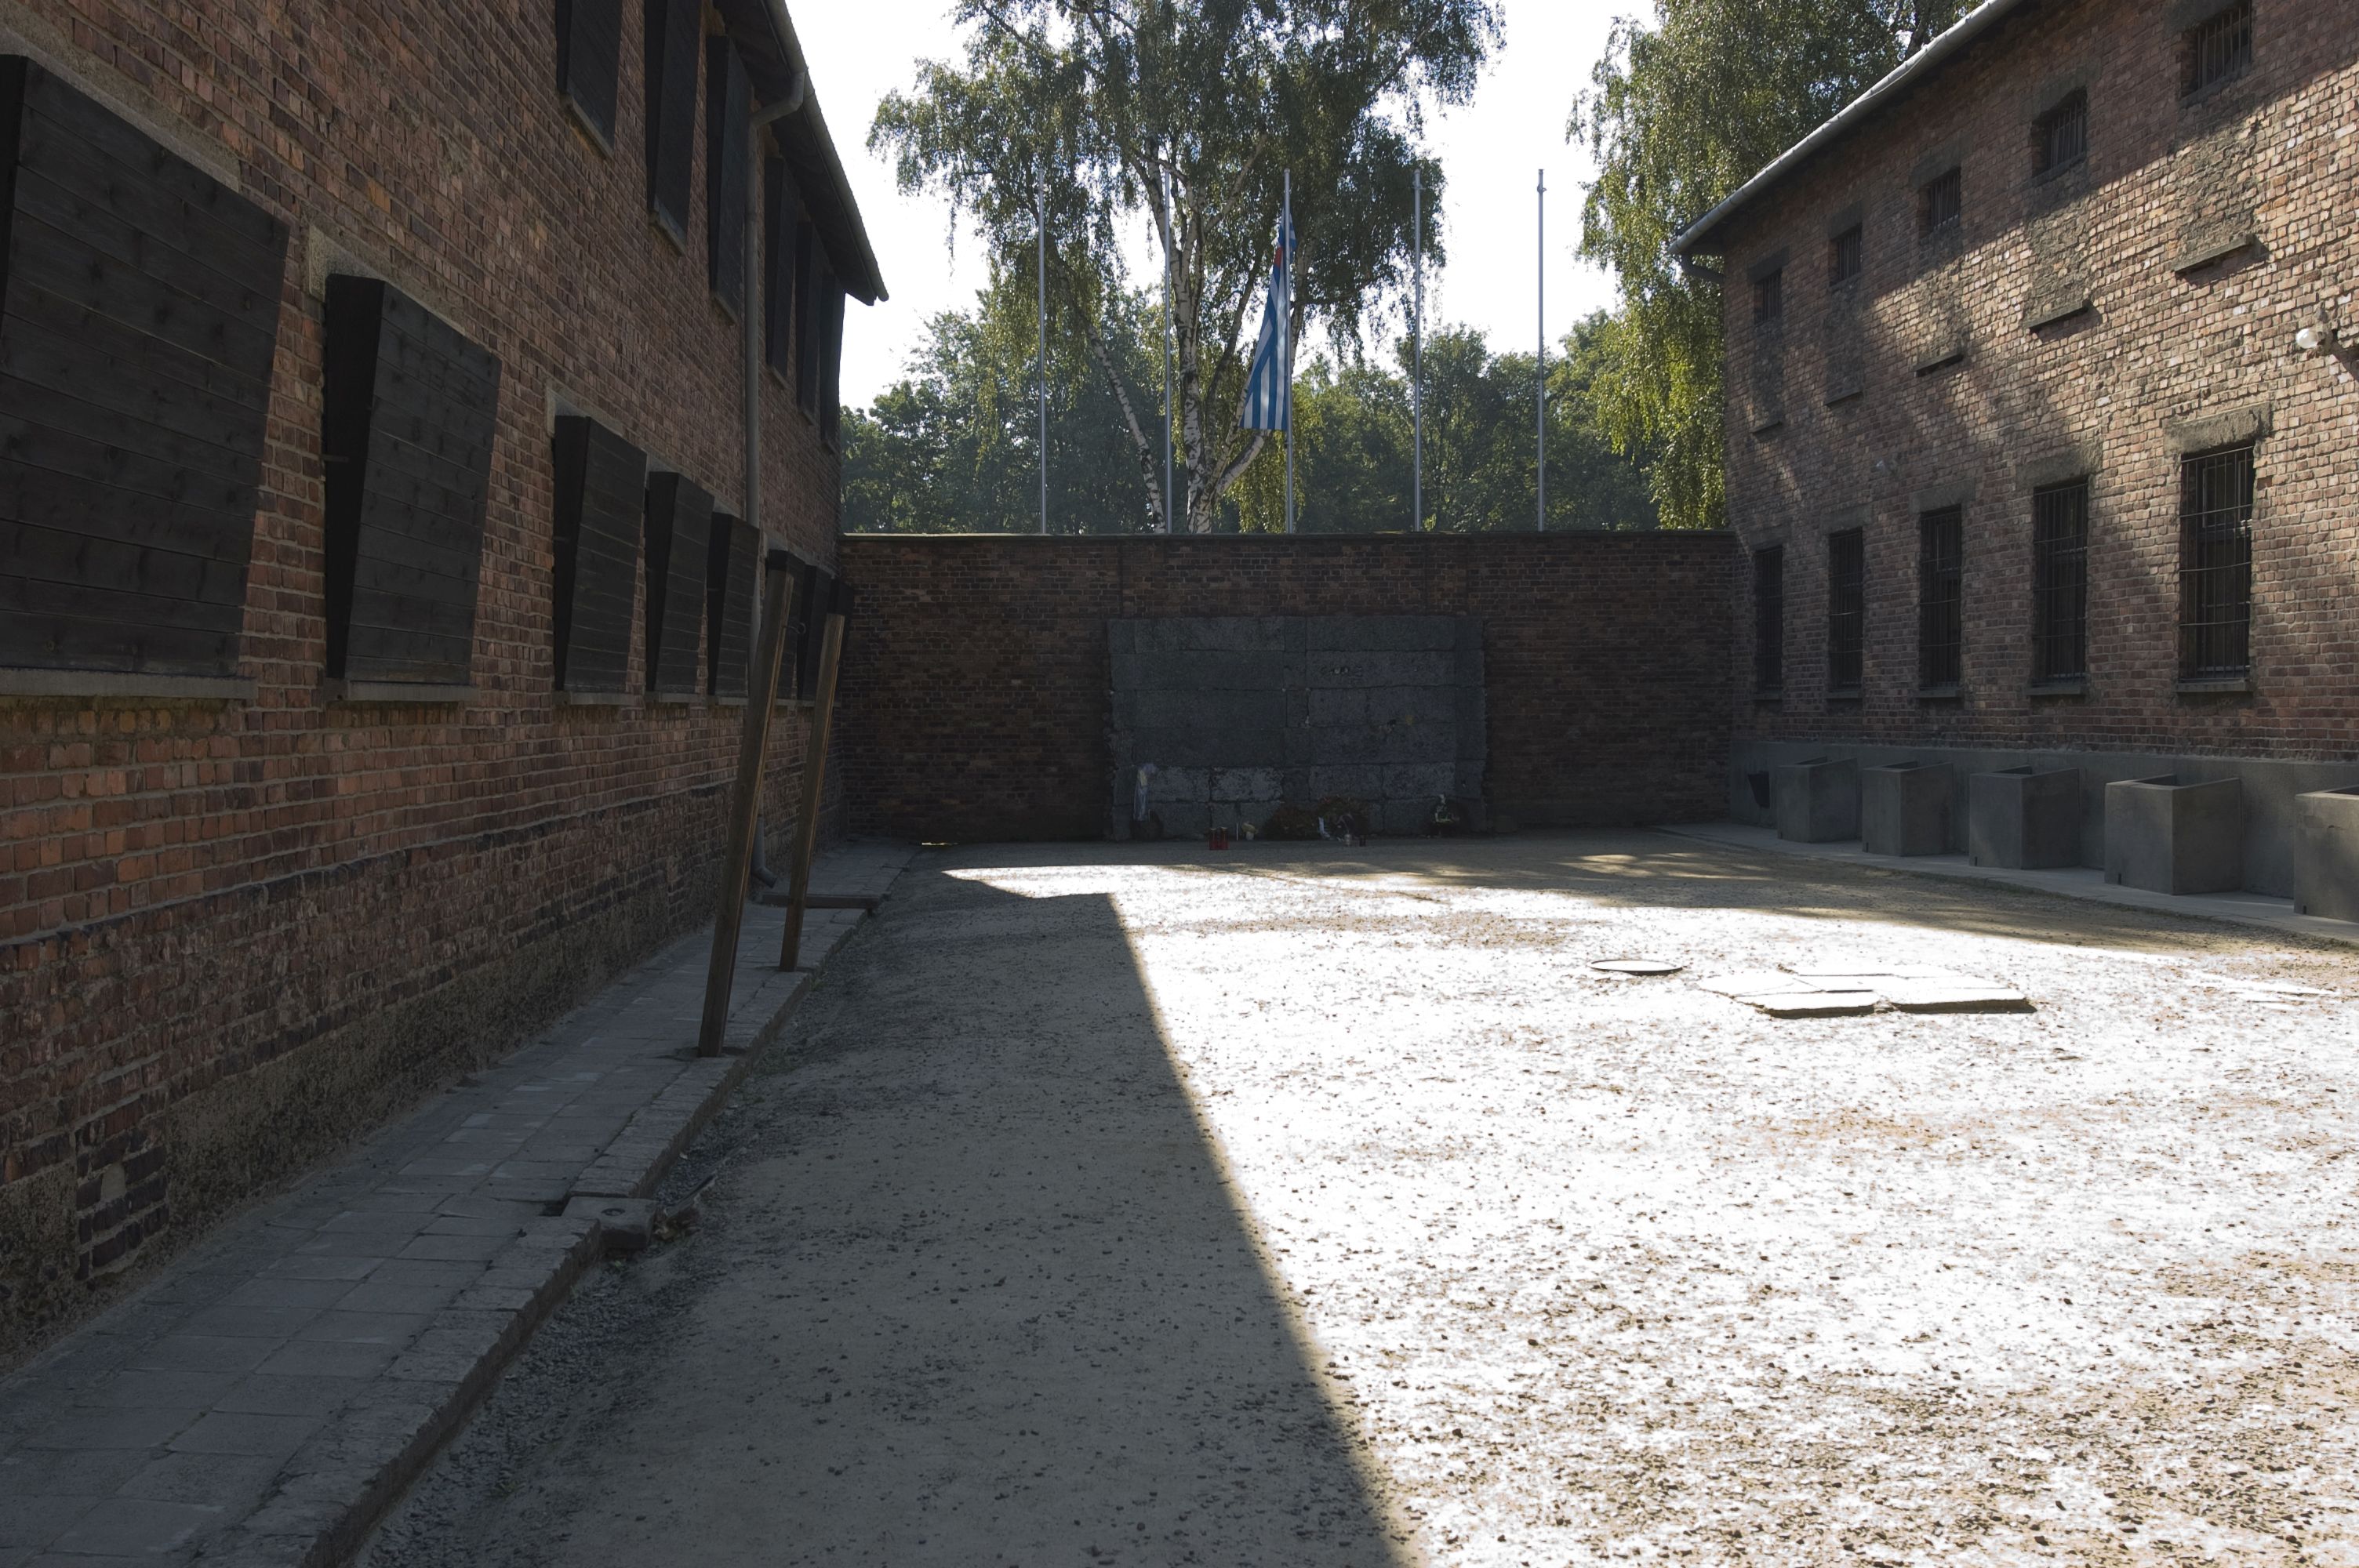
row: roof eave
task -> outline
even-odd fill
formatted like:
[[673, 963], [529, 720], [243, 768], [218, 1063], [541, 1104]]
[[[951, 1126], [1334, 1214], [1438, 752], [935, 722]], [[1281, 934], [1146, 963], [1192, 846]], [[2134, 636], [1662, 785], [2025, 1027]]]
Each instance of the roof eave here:
[[1986, 0], [1771, 162], [1673, 239], [1670, 249], [1678, 256], [1717, 254], [1712, 241], [1715, 231], [1819, 152], [1918, 83], [2009, 16], [2038, 0]]

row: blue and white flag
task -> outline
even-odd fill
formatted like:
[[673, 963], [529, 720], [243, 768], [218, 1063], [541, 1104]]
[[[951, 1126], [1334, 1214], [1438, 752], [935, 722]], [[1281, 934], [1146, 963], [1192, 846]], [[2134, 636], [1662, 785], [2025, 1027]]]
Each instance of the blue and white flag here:
[[1293, 242], [1289, 211], [1281, 210], [1279, 236], [1259, 336], [1250, 362], [1241, 421], [1242, 428], [1285, 431], [1290, 429], [1290, 274]]

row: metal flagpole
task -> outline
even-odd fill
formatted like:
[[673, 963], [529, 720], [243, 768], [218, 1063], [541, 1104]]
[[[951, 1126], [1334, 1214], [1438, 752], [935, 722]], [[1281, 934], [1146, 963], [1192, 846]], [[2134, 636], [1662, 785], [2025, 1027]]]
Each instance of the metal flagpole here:
[[1048, 190], [1033, 198], [1033, 215], [1040, 238], [1040, 533], [1048, 533]]
[[1413, 506], [1412, 531], [1423, 530], [1421, 472], [1422, 430], [1421, 324], [1423, 295], [1421, 198], [1421, 166], [1413, 170], [1414, 295], [1412, 322], [1413, 370], [1412, 382], [1413, 442]]
[[1283, 404], [1285, 411], [1286, 500], [1286, 533], [1295, 533], [1295, 492], [1291, 410], [1291, 362], [1294, 345], [1291, 337], [1291, 305], [1294, 295], [1292, 274], [1292, 252], [1294, 248], [1290, 212], [1290, 168], [1284, 175], [1280, 250], [1286, 284], [1282, 325], [1285, 334], [1282, 370], [1285, 379]]
[[1537, 187], [1538, 215], [1537, 265], [1538, 373], [1536, 383], [1537, 531], [1546, 531], [1545, 383], [1546, 366], [1545, 305], [1545, 168], [1539, 170]]
[[[1164, 287], [1163, 333], [1164, 366], [1163, 427], [1165, 470], [1164, 523], [1167, 535], [1175, 532], [1172, 423], [1173, 363], [1171, 256], [1167, 243]], [[1164, 203], [1168, 233], [1169, 205], [1168, 194]]]

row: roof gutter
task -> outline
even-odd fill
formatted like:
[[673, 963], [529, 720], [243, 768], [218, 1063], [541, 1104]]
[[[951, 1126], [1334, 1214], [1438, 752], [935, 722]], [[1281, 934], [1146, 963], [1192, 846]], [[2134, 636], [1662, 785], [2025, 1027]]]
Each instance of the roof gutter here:
[[1984, 0], [1971, 12], [1770, 163], [1674, 238], [1670, 246], [1674, 254], [1715, 254], [1711, 243], [1713, 231], [1808, 160], [1953, 58], [2009, 16], [2035, 0]]

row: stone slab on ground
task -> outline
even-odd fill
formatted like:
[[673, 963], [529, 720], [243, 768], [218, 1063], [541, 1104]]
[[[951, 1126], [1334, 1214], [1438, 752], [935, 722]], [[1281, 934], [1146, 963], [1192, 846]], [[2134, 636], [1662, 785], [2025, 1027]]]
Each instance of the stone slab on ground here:
[[[751, 906], [742, 929], [727, 1044], [719, 1059], [693, 1055], [710, 949], [710, 932], [675, 941], [528, 1044], [378, 1133], [348, 1158], [217, 1228], [137, 1292], [0, 1382], [0, 1564], [131, 1558], [152, 1563], [321, 1563], [340, 1561], [459, 1425], [512, 1354], [601, 1251], [600, 1207], [578, 1197], [642, 1198], [735, 1086], [815, 978], [775, 969], [784, 913]], [[907, 847], [855, 843], [821, 857], [814, 875], [832, 889], [881, 895], [910, 858]], [[804, 951], [832, 955], [863, 916], [857, 909], [810, 913]]]

